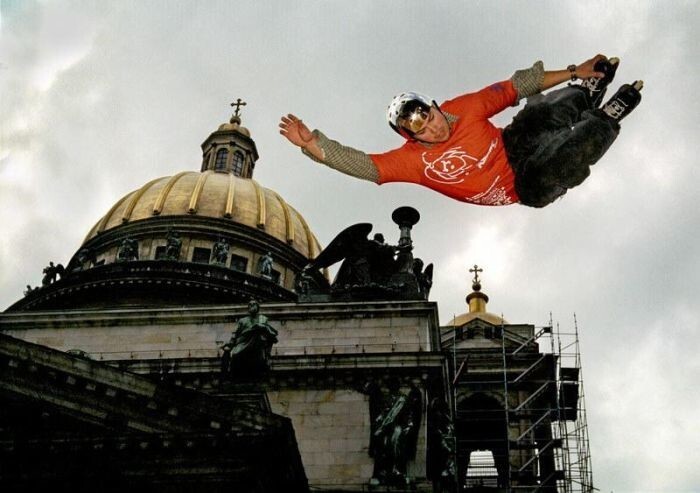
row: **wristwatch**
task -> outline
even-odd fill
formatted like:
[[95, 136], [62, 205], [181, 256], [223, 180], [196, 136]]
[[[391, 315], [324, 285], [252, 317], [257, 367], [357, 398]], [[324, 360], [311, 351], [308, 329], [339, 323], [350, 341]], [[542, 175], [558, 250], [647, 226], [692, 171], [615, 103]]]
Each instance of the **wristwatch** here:
[[576, 68], [577, 68], [575, 64], [572, 64], [567, 66], [567, 69], [570, 73], [571, 81], [575, 81], [579, 78], [578, 77], [576, 74]]

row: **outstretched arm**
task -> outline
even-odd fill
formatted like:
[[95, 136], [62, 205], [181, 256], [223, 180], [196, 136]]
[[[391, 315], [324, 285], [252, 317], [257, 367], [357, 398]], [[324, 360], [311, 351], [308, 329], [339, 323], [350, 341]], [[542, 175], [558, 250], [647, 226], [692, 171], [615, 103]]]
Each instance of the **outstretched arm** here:
[[[571, 72], [567, 69], [551, 71], [545, 71], [542, 62], [538, 61], [530, 68], [516, 71], [511, 79], [518, 93], [518, 99], [522, 99], [539, 93], [571, 79]], [[604, 77], [603, 73], [594, 70], [594, 66], [599, 60], [608, 58], [601, 54], [599, 54], [576, 66], [575, 74], [578, 79], [586, 79], [592, 77]]]
[[[591, 77], [599, 78], [604, 77], [605, 74], [594, 70], [595, 64], [600, 60], [608, 58], [600, 53], [590, 59], [576, 66], [574, 74], [578, 79], [587, 79]], [[542, 90], [545, 90], [567, 81], [571, 79], [571, 72], [567, 69], [562, 70], [552, 71], [545, 71]]]
[[279, 125], [281, 134], [293, 144], [301, 148], [302, 152], [316, 161], [326, 165], [336, 170], [357, 178], [377, 183], [379, 179], [378, 171], [370, 156], [363, 152], [341, 144], [328, 138], [317, 130], [312, 131], [295, 115], [289, 114], [282, 117]]

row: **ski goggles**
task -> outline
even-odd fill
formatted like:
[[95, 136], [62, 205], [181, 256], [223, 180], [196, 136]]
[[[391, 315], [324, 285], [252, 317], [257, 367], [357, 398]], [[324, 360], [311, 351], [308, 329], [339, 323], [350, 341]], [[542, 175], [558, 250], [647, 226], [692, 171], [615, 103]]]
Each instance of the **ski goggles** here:
[[400, 111], [397, 120], [398, 127], [406, 132], [411, 136], [423, 129], [428, 121], [431, 107], [419, 101], [413, 100], [404, 104]]

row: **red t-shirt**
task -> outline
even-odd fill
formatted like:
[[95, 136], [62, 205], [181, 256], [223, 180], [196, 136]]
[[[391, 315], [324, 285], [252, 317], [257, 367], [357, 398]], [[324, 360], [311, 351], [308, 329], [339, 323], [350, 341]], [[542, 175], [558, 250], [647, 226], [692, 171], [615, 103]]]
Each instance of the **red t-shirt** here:
[[423, 185], [457, 200], [482, 205], [506, 205], [518, 202], [518, 197], [514, 187], [514, 175], [508, 162], [503, 143], [501, 130], [487, 119], [517, 102], [517, 93], [511, 81], [503, 81], [492, 85], [477, 92], [463, 95], [443, 103], [439, 109], [458, 118], [452, 123], [450, 136], [446, 142], [428, 145], [408, 140], [402, 147], [380, 154], [369, 154], [379, 173], [379, 183], [406, 182]]

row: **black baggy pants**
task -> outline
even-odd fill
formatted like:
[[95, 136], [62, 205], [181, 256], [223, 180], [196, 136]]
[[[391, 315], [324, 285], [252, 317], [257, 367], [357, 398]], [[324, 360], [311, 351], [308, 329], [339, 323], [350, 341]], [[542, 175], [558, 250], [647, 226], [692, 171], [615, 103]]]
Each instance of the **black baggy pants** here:
[[584, 91], [574, 85], [529, 98], [526, 105], [503, 131], [503, 139], [510, 164], [515, 174], [515, 187], [522, 204], [534, 207], [544, 207], [565, 194], [567, 190], [580, 184], [590, 175], [590, 166], [596, 163], [608, 149], [619, 133], [619, 125], [600, 110], [590, 108], [588, 98]]

